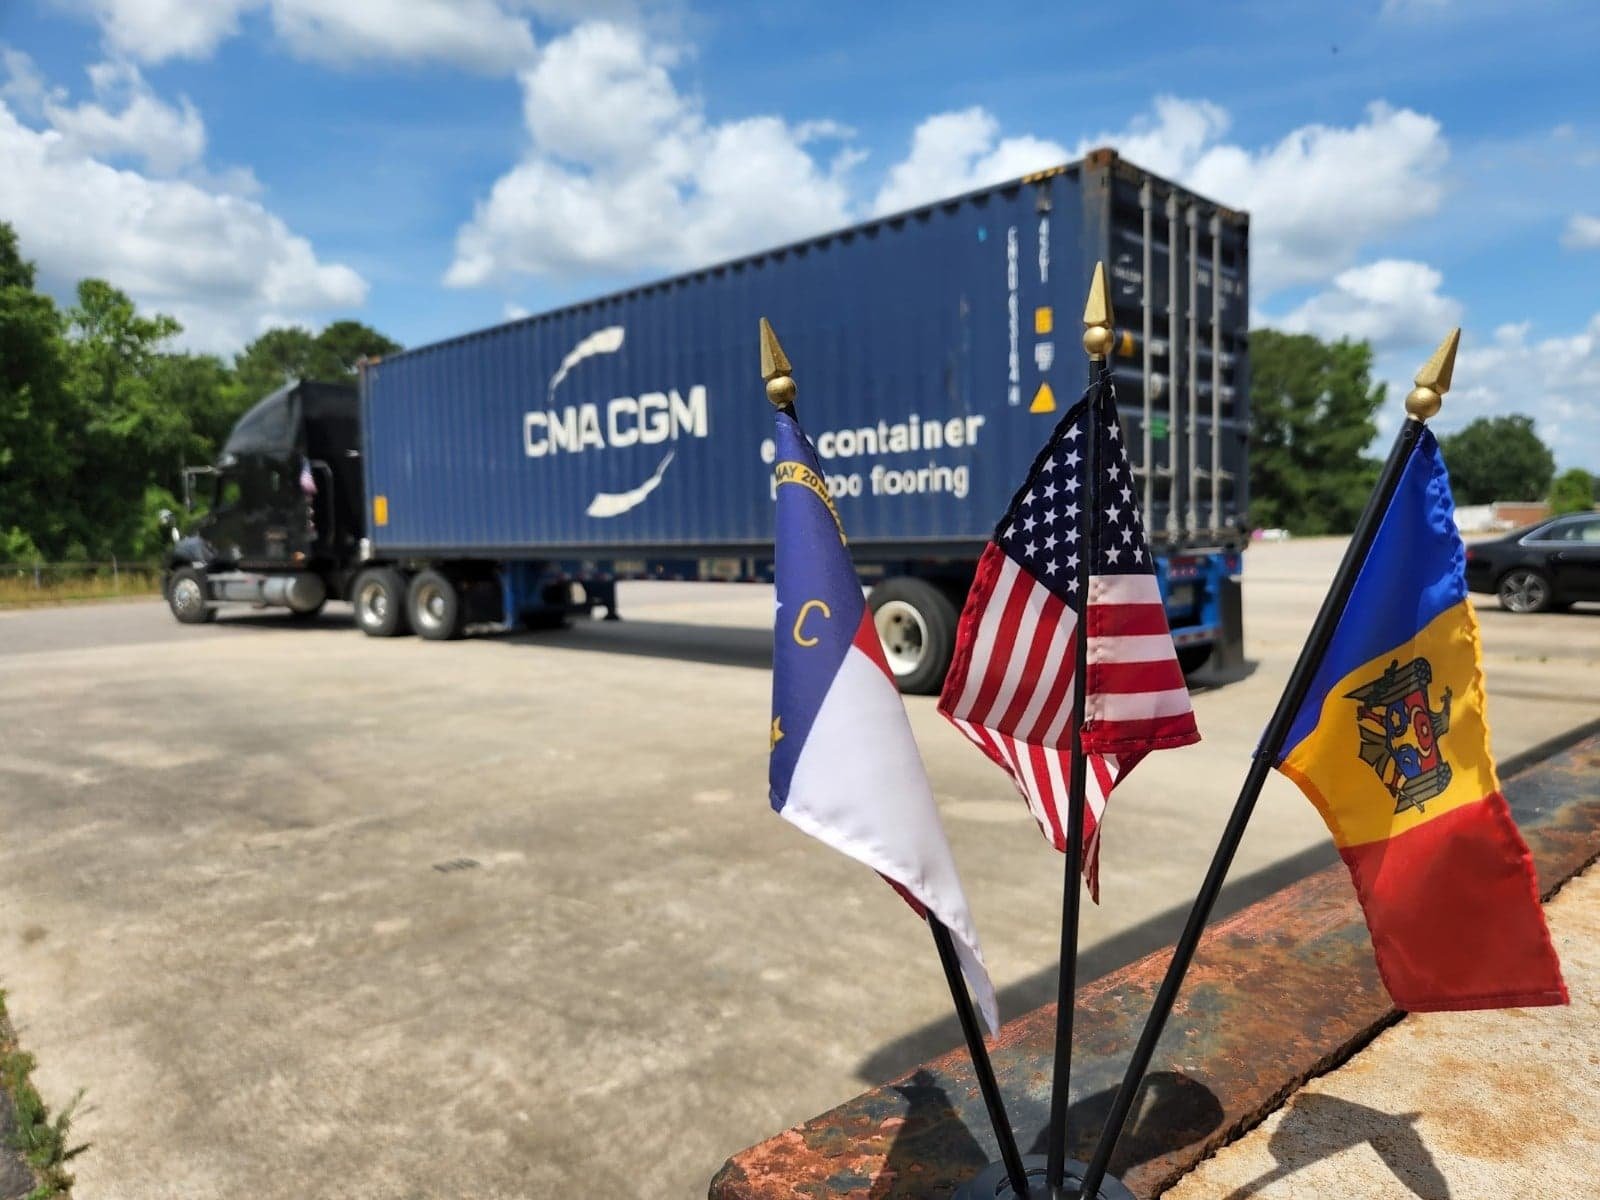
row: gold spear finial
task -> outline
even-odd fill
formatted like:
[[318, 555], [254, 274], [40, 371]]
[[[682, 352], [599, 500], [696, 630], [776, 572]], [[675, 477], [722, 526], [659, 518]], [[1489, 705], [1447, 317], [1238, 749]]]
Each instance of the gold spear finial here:
[[768, 398], [775, 408], [782, 410], [792, 409], [797, 392], [796, 384], [792, 377], [792, 367], [769, 321], [764, 316], [760, 320], [761, 374], [765, 381]]
[[1108, 356], [1114, 344], [1112, 307], [1109, 298], [1103, 262], [1097, 262], [1094, 272], [1083, 316], [1085, 330], [1082, 338], [1084, 349], [1091, 359], [1102, 360]]
[[1459, 326], [1450, 332], [1414, 378], [1415, 386], [1406, 398], [1406, 409], [1409, 415], [1424, 422], [1439, 412], [1443, 396], [1451, 386], [1454, 365], [1460, 338]]

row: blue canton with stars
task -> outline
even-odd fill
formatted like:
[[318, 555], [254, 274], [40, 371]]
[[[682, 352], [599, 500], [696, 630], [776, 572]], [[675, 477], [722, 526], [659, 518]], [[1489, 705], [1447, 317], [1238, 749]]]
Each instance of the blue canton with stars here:
[[[994, 542], [1033, 576], [1079, 612], [1080, 530], [1087, 491], [1094, 494], [1098, 559], [1090, 565], [1091, 574], [1153, 574], [1153, 567], [1140, 516], [1137, 491], [1116, 415], [1115, 396], [1109, 381], [1097, 382], [1063, 417], [996, 531]], [[1086, 414], [1091, 407], [1098, 411], [1100, 479], [1094, 489], [1085, 488], [1084, 436]]]

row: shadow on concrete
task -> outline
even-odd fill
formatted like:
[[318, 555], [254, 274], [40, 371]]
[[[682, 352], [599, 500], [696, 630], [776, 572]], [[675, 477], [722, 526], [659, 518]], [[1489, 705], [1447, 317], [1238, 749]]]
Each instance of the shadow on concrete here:
[[772, 633], [770, 629], [624, 619], [618, 622], [578, 622], [566, 628], [544, 631], [489, 634], [495, 640], [507, 645], [574, 650], [670, 659], [724, 666], [736, 666], [770, 670], [772, 658]]
[[289, 610], [279, 607], [258, 609], [224, 606], [219, 611], [214, 624], [268, 630], [282, 630], [286, 632], [315, 633], [338, 631], [348, 635], [358, 635], [349, 607], [342, 606], [334, 611], [324, 610], [313, 617], [300, 618], [293, 615]]
[[1219, 667], [1209, 663], [1185, 677], [1191, 694], [1200, 694], [1218, 689], [1245, 680], [1254, 674], [1260, 666], [1258, 661], [1248, 659], [1229, 667]]
[[1271, 1184], [1332, 1155], [1369, 1144], [1395, 1178], [1416, 1200], [1451, 1200], [1448, 1183], [1413, 1125], [1421, 1113], [1391, 1114], [1330, 1095], [1303, 1092], [1292, 1099], [1279, 1126], [1269, 1138], [1268, 1149], [1275, 1161], [1274, 1168], [1230, 1193], [1225, 1200], [1243, 1200], [1258, 1195]]
[[[1077, 975], [1079, 981], [1089, 982], [1173, 944], [1188, 917], [1190, 902], [1185, 902], [1080, 952]], [[857, 1077], [870, 1085], [882, 1085], [961, 1043], [960, 1028], [954, 1015], [899, 1037], [869, 1054], [856, 1068]], [[1332, 842], [1319, 844], [1225, 885], [1212, 915], [1212, 923], [1243, 909], [1314, 872], [1339, 861]], [[1055, 1000], [1058, 974], [1053, 965], [1001, 990], [998, 997], [1003, 1019], [1013, 1018]]]

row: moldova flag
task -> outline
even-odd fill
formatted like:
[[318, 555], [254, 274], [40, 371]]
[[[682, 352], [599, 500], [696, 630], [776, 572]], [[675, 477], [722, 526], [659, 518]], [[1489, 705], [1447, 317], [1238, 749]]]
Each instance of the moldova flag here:
[[776, 417], [776, 613], [769, 777], [772, 808], [801, 830], [877, 871], [922, 916], [932, 913], [950, 931], [965, 978], [991, 1031], [999, 1030], [995, 994], [984, 965], [973, 922], [902, 701], [887, 663], [823, 475], [811, 446], [793, 417], [781, 411]]
[[1355, 881], [1385, 985], [1397, 1006], [1410, 1012], [1566, 1004], [1567, 994], [1541, 909], [1533, 864], [1501, 793], [1489, 744], [1477, 622], [1465, 588], [1463, 544], [1457, 531], [1447, 471], [1433, 434], [1421, 430], [1326, 653], [1275, 766], [1299, 785], [1323, 816]]

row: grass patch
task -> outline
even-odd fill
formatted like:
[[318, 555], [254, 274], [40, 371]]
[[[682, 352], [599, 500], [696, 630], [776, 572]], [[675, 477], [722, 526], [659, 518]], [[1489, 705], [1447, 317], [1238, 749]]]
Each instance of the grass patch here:
[[17, 1125], [12, 1136], [13, 1148], [20, 1152], [34, 1170], [39, 1183], [27, 1200], [49, 1200], [70, 1195], [73, 1178], [66, 1165], [88, 1148], [87, 1144], [69, 1145], [72, 1116], [83, 1094], [79, 1092], [61, 1113], [52, 1118], [30, 1079], [35, 1063], [33, 1057], [19, 1049], [5, 1010], [5, 992], [0, 988], [0, 1089], [9, 1099]]
[[0, 609], [56, 605], [67, 603], [160, 594], [161, 579], [159, 571], [143, 569], [125, 569], [114, 575], [108, 570], [67, 575], [53, 570], [42, 573], [37, 582], [30, 568], [20, 572], [0, 574]]

